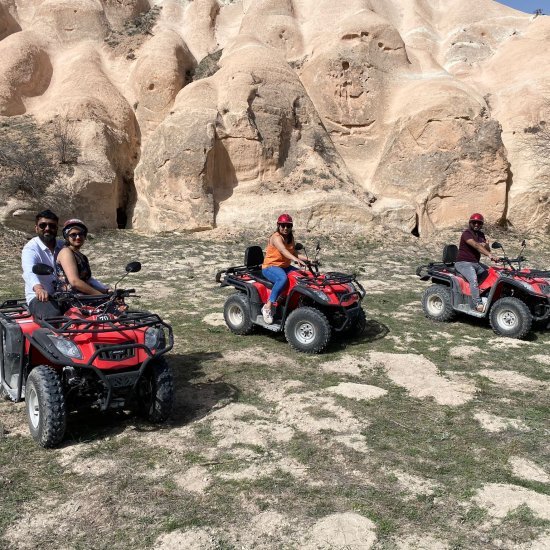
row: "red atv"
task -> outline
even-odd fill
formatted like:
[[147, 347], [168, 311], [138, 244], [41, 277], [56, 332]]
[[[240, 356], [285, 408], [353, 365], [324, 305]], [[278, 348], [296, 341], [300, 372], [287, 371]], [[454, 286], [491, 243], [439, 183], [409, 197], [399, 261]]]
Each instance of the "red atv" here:
[[[522, 255], [525, 245], [523, 240], [521, 250], [516, 258], [501, 257], [497, 260], [502, 265], [497, 267], [489, 266], [485, 276], [479, 279], [479, 291], [486, 310], [481, 313], [472, 308], [470, 287], [466, 279], [455, 270], [454, 265], [458, 251], [457, 245], [445, 245], [443, 253], [443, 262], [419, 266], [415, 272], [423, 280], [431, 280], [434, 284], [425, 290], [422, 299], [422, 305], [426, 316], [435, 321], [445, 322], [452, 320], [457, 312], [481, 318], [489, 318], [490, 324], [496, 334], [513, 338], [522, 339], [530, 332], [533, 322], [547, 321], [550, 316], [550, 271], [535, 270], [522, 268], [522, 263], [527, 260]], [[493, 242], [492, 249], [504, 249], [500, 243]]]
[[[319, 273], [319, 263], [317, 259], [320, 248], [318, 244], [314, 261], [307, 261], [308, 270], [291, 271], [288, 275], [288, 283], [279, 297], [275, 311], [273, 324], [265, 324], [260, 310], [267, 300], [273, 284], [262, 276], [263, 250], [258, 246], [248, 247], [245, 252], [244, 265], [227, 268], [217, 273], [216, 280], [222, 287], [233, 286], [239, 291], [227, 297], [224, 307], [224, 316], [226, 324], [233, 333], [243, 335], [251, 333], [257, 325], [275, 332], [283, 331], [290, 346], [298, 351], [314, 354], [323, 351], [329, 342], [332, 332], [359, 334], [366, 328], [366, 316], [361, 304], [366, 292], [354, 276], [335, 272]], [[297, 242], [295, 250], [304, 250], [303, 246]]]
[[[174, 346], [172, 328], [156, 314], [126, 309], [123, 298], [135, 295], [133, 290], [117, 289], [115, 284], [115, 290], [110, 294], [99, 296], [78, 295], [71, 292], [57, 292], [52, 297], [67, 309], [62, 316], [38, 319], [32, 317], [24, 300], [16, 299], [6, 301], [0, 305], [0, 393], [17, 403], [25, 398], [30, 433], [42, 447], [53, 447], [63, 440], [69, 411], [95, 407], [101, 411], [126, 408], [132, 406], [144, 417], [153, 422], [164, 422], [170, 414], [173, 400], [173, 378], [171, 369], [162, 356]], [[39, 263], [32, 269], [36, 274], [52, 274], [52, 267]], [[126, 268], [126, 275], [141, 270], [140, 262], [131, 262]]]

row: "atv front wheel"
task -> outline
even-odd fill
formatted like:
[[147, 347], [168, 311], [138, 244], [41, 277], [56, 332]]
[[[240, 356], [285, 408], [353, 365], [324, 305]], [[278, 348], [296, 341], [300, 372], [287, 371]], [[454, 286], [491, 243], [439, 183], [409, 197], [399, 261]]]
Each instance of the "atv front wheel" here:
[[64, 394], [60, 378], [52, 367], [40, 365], [34, 368], [29, 375], [26, 382], [25, 397], [29, 428], [32, 436], [40, 445], [47, 448], [56, 446], [61, 442], [65, 434], [67, 413]]
[[521, 339], [525, 337], [531, 329], [533, 319], [530, 311], [526, 304], [518, 298], [512, 297], [504, 297], [495, 302], [490, 311], [490, 323], [493, 330], [496, 334], [512, 338]]
[[361, 307], [355, 318], [349, 325], [345, 330], [345, 333], [353, 337], [357, 337], [362, 335], [365, 332], [367, 324], [367, 320], [365, 311]]
[[167, 420], [171, 412], [173, 403], [174, 393], [173, 374], [171, 368], [163, 357], [159, 357], [151, 360], [143, 376], [139, 382], [136, 389], [137, 409], [139, 415], [149, 421], [155, 423], [161, 423]]
[[455, 316], [455, 312], [452, 305], [451, 294], [450, 288], [446, 286], [438, 284], [434, 284], [425, 290], [422, 297], [422, 306], [425, 316], [437, 322], [447, 322], [452, 320]]
[[285, 325], [285, 335], [288, 342], [293, 349], [305, 353], [313, 354], [320, 353], [327, 345], [331, 335], [331, 328], [327, 317], [320, 311], [311, 307], [300, 307], [294, 311], [289, 315]]
[[242, 335], [250, 334], [253, 330], [254, 326], [251, 319], [250, 312], [250, 305], [248, 297], [244, 294], [239, 292], [228, 297], [224, 306], [224, 318], [227, 325], [231, 332], [235, 334]]

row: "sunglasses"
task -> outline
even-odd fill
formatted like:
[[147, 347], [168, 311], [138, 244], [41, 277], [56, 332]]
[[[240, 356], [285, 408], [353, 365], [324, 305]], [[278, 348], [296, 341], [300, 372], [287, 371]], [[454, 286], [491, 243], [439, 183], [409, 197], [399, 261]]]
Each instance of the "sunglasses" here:
[[52, 229], [57, 229], [58, 227], [59, 226], [55, 223], [43, 222], [38, 224], [38, 227], [43, 230], [47, 228], [48, 227]]
[[286, 228], [290, 229], [294, 226], [292, 224], [282, 223], [283, 224], [279, 224], [281, 228]]
[[72, 233], [68, 235], [68, 237], [69, 239], [84, 238], [86, 237], [86, 234], [82, 232], [78, 232], [76, 233]]
[[483, 222], [477, 221], [472, 221], [471, 223], [474, 225], [479, 225], [483, 226]]

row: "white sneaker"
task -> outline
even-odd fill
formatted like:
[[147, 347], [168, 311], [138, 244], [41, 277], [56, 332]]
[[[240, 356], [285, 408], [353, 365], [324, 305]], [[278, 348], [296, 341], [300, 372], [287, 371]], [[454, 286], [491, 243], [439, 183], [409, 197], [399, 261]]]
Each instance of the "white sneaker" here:
[[272, 324], [273, 322], [273, 316], [271, 310], [271, 308], [266, 308], [265, 304], [261, 310], [264, 322], [267, 324]]

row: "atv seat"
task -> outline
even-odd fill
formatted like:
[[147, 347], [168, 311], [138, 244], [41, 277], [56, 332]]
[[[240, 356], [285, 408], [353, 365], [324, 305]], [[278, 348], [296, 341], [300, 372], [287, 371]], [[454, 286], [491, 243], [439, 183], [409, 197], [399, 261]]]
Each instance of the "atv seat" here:
[[442, 260], [445, 265], [447, 270], [452, 273], [457, 273], [454, 267], [455, 262], [458, 254], [458, 247], [453, 244], [448, 244], [444, 246], [443, 251]]
[[273, 283], [264, 277], [262, 273], [262, 266], [264, 259], [264, 255], [261, 247], [256, 245], [245, 248], [244, 263], [250, 276], [255, 280], [263, 284], [268, 288], [272, 288]]

